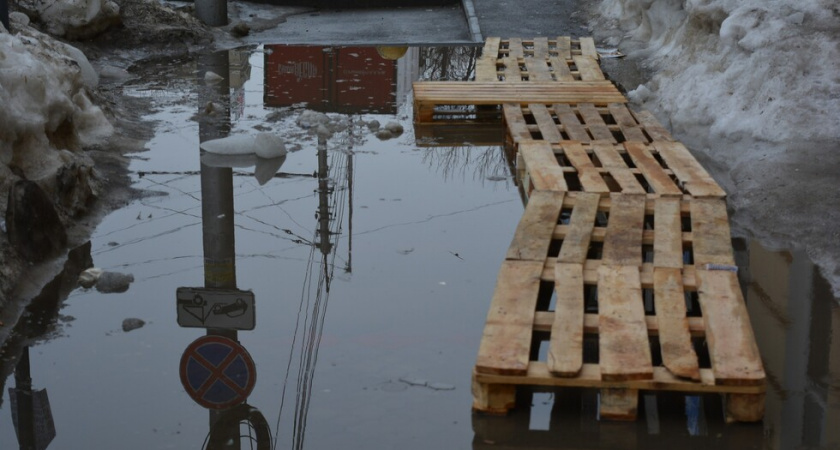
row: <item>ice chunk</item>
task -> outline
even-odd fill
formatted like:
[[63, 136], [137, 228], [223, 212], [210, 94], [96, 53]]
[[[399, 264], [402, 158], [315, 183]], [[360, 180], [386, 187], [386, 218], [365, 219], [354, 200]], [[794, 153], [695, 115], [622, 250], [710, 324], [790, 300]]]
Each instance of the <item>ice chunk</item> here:
[[269, 159], [279, 157], [286, 154], [285, 144], [282, 138], [271, 133], [258, 133], [253, 135], [236, 135], [223, 138], [206, 141], [200, 144], [200, 148], [207, 152], [222, 155], [240, 155], [255, 154], [260, 157]]

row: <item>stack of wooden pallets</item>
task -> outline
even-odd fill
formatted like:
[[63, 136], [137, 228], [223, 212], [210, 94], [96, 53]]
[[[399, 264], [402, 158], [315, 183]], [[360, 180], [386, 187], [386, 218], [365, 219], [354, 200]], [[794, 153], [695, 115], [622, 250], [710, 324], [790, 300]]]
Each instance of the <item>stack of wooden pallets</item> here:
[[[676, 391], [688, 394], [716, 393], [725, 395], [727, 421], [756, 421], [763, 418], [765, 375], [737, 278], [724, 193], [692, 155], [649, 114], [630, 111], [616, 91], [591, 89], [590, 80], [603, 80], [591, 40], [488, 40], [478, 67], [476, 90], [467, 89], [468, 83], [456, 83], [454, 102], [502, 106], [510, 144], [517, 155], [517, 167], [528, 202], [499, 274], [480, 347], [473, 380], [474, 409], [501, 414], [514, 406], [516, 386], [599, 388], [601, 418], [635, 419], [639, 391]], [[443, 94], [432, 101], [421, 95], [414, 104], [420, 120], [436, 119], [433, 108], [446, 103]], [[553, 90], [514, 97], [522, 85], [551, 86]]]

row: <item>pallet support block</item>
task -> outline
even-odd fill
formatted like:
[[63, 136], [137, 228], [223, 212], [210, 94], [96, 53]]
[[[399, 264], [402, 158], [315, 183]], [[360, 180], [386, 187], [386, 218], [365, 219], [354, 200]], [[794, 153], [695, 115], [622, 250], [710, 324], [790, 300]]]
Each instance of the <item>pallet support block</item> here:
[[474, 374], [472, 381], [473, 410], [484, 413], [501, 415], [506, 413], [515, 407], [516, 388], [514, 385], [496, 384], [488, 384], [477, 381]]
[[624, 421], [635, 421], [638, 409], [638, 390], [632, 389], [622, 389], [609, 388], [600, 390], [599, 415], [601, 419]]

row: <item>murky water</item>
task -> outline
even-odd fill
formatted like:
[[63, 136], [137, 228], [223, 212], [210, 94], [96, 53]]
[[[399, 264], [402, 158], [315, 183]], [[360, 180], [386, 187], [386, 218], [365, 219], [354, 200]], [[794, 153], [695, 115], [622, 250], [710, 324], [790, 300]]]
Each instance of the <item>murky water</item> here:
[[[840, 310], [827, 285], [803, 254], [767, 251], [756, 243], [736, 242], [748, 304], [771, 383], [764, 425], [724, 425], [718, 397], [642, 396], [640, 419], [631, 425], [597, 421], [597, 398], [593, 392], [524, 393], [520, 406], [530, 404], [503, 418], [472, 415], [470, 377], [498, 269], [523, 208], [495, 130], [468, 129], [449, 134], [412, 129], [409, 82], [420, 77], [457, 79], [470, 75], [475, 49], [269, 46], [165, 64], [155, 69], [160, 79], [143, 78], [125, 90], [133, 95], [153, 97], [158, 104], [156, 138], [130, 164], [136, 188], [158, 192], [109, 215], [98, 228], [89, 246], [78, 250], [60, 278], [33, 305], [3, 350], [2, 372], [6, 387], [0, 407], [0, 448], [46, 448], [66, 449], [261, 448], [425, 449], [440, 448], [788, 448], [839, 446], [840, 407]], [[290, 152], [282, 159], [201, 157], [199, 142], [224, 136], [267, 131], [283, 137]], [[113, 294], [71, 288], [77, 272], [90, 265], [135, 276], [127, 293]], [[298, 121], [306, 107], [329, 114], [324, 127]], [[405, 131], [377, 137], [368, 123], [400, 122]], [[214, 411], [198, 404], [220, 405], [247, 396], [247, 407]], [[210, 373], [201, 358], [224, 360], [229, 370]], [[126, 317], [144, 320], [145, 326], [125, 333], [121, 325]], [[222, 75], [220, 80], [205, 82], [207, 71]]]

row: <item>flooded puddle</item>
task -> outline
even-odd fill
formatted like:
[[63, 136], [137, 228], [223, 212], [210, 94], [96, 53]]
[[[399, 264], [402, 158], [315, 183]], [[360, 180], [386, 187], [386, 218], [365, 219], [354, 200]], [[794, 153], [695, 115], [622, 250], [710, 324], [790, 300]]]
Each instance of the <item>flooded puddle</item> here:
[[[674, 444], [731, 448], [786, 448], [840, 445], [840, 436], [831, 425], [840, 415], [840, 310], [826, 283], [803, 254], [767, 251], [755, 243], [736, 242], [749, 308], [770, 380], [765, 424], [725, 426], [717, 397], [644, 396], [638, 422], [631, 424], [598, 422], [595, 392], [527, 393], [532, 405], [503, 418], [472, 415], [470, 378], [497, 272], [524, 207], [500, 141], [500, 129], [413, 130], [410, 86], [415, 79], [465, 79], [474, 69], [476, 47], [337, 47], [276, 45], [203, 56], [158, 67], [159, 78], [135, 82], [123, 90], [129, 95], [151, 97], [157, 104], [157, 131], [146, 152], [134, 156], [130, 167], [135, 188], [153, 193], [111, 214], [100, 224], [89, 245], [75, 250], [61, 275], [31, 305], [3, 349], [0, 448], [54, 448], [348, 448], [674, 448]], [[273, 158], [200, 153], [200, 144], [229, 136], [255, 136], [261, 132], [281, 138], [287, 154]], [[79, 273], [91, 266], [134, 276], [125, 293], [73, 288]]]

